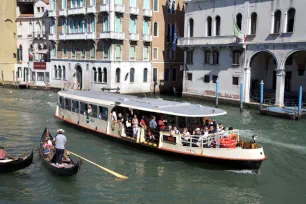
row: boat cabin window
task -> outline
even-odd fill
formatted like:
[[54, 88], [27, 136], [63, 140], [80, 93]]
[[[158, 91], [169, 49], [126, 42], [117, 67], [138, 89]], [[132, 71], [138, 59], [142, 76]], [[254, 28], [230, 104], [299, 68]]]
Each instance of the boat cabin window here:
[[83, 114], [87, 114], [88, 108], [88, 104], [86, 103], [80, 102], [80, 113]]
[[178, 126], [179, 128], [183, 128], [187, 127], [186, 122], [186, 117], [178, 117]]
[[201, 119], [202, 118], [189, 118], [191, 117], [187, 118], [187, 127], [192, 129], [192, 130], [198, 127], [202, 126]]
[[167, 122], [168, 127], [169, 125], [174, 126], [176, 126], [176, 116], [170, 115], [164, 115], [164, 120], [168, 121]]
[[108, 118], [108, 109], [105, 107], [99, 106], [99, 117], [98, 118], [102, 120], [106, 120], [107, 122]]
[[63, 97], [59, 97], [58, 105], [60, 108], [64, 108], [64, 98]]
[[92, 110], [91, 117], [97, 118], [97, 105], [89, 104], [91, 106]]
[[71, 99], [69, 99], [65, 98], [65, 109], [71, 111]]
[[72, 111], [78, 113], [79, 113], [79, 101], [73, 101], [72, 99]]

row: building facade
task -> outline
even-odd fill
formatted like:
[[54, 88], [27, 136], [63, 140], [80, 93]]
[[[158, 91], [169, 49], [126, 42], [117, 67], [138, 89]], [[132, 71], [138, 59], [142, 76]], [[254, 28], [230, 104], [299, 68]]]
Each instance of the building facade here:
[[[304, 11], [306, 7], [303, 1], [293, 0], [274, 0], [262, 1], [240, 0], [222, 0], [200, 1], [188, 0], [185, 12], [185, 37], [179, 39], [178, 45], [185, 49], [185, 58], [184, 95], [215, 96], [216, 79], [219, 81], [219, 96], [238, 100], [240, 94], [239, 86], [242, 82], [244, 86], [243, 96], [245, 102], [258, 101], [260, 82], [264, 81], [264, 95], [265, 101], [280, 106], [289, 105], [297, 99], [299, 86], [306, 86], [305, 74], [306, 44], [305, 28], [303, 20], [305, 16]], [[245, 36], [241, 43], [237, 41], [237, 35], [234, 35], [234, 22]]]
[[15, 68], [16, 74], [16, 80], [20, 83], [24, 83], [41, 86], [48, 86], [50, 82], [49, 70], [49, 66], [51, 45], [48, 39], [50, 19], [48, 18], [49, 2], [48, 0], [18, 0], [16, 12], [17, 12], [17, 63]]
[[0, 35], [0, 41], [1, 45], [0, 52], [0, 83], [4, 84], [6, 82], [12, 82], [15, 80], [14, 75], [15, 77], [14, 71], [16, 60], [16, 1], [6, 0], [0, 0], [0, 29], [1, 30]]

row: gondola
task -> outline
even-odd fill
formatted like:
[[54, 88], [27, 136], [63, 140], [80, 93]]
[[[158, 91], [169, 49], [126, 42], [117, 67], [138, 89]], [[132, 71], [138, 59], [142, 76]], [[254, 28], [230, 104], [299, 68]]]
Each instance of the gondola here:
[[68, 164], [67, 162], [64, 168], [58, 167], [54, 164], [55, 162], [55, 157], [54, 157], [49, 161], [44, 157], [43, 148], [43, 142], [48, 134], [52, 142], [53, 138], [47, 128], [46, 127], [41, 137], [40, 146], [40, 154], [43, 165], [44, 165], [50, 170], [57, 175], [62, 176], [72, 176], [78, 173], [79, 170], [81, 165], [81, 161], [80, 158], [76, 164], [69, 156], [70, 161]]
[[4, 160], [0, 160], [0, 173], [2, 173], [13, 172], [27, 167], [32, 164], [33, 158], [33, 151], [34, 147], [33, 147], [30, 155], [25, 157], [20, 157], [16, 158], [8, 156], [8, 159]]

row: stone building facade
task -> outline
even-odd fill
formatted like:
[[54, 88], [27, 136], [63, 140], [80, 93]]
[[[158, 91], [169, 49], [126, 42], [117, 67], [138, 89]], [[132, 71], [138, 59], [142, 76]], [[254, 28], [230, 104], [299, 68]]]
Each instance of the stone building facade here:
[[[187, 0], [185, 14], [185, 37], [179, 39], [178, 45], [185, 49], [185, 58], [184, 95], [215, 95], [216, 80], [219, 80], [219, 95], [226, 98], [239, 99], [239, 86], [242, 82], [244, 86], [243, 97], [245, 102], [259, 101], [259, 84], [263, 80], [265, 89], [265, 102], [272, 103], [277, 106], [292, 105], [296, 104], [299, 86], [306, 87], [305, 73], [306, 55], [306, 28], [303, 21], [306, 6], [303, 1], [295, 0], [270, 0], [264, 1], [242, 0], [205, 0], [199, 1]], [[234, 34], [234, 21], [245, 36], [241, 43]]]

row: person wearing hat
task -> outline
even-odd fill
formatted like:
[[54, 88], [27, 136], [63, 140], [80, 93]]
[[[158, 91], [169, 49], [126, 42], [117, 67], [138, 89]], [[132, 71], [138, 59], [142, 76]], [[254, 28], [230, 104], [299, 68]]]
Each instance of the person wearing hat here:
[[66, 132], [62, 129], [58, 129], [60, 130], [57, 130], [57, 135], [54, 140], [55, 140], [55, 144], [56, 152], [55, 151], [56, 165], [57, 165], [61, 167], [63, 167], [62, 162], [63, 154], [64, 156], [65, 147], [67, 140], [66, 136], [62, 133]]

